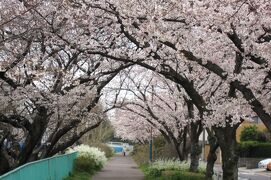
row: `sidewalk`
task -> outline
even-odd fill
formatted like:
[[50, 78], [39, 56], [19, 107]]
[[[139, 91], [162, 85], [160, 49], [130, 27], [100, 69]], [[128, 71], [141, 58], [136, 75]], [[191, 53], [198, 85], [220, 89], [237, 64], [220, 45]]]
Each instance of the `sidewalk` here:
[[[258, 169], [247, 169], [243, 167], [239, 167], [238, 170], [238, 174], [239, 180], [271, 180], [271, 172], [264, 169], [256, 168]], [[221, 165], [216, 164], [214, 168], [215, 173], [214, 178], [215, 180], [219, 180], [222, 179], [222, 170]]]
[[132, 159], [132, 158], [128, 156], [124, 157], [117, 156], [115, 157], [114, 157], [106, 164], [104, 168], [93, 177], [92, 180], [142, 180], [144, 179], [144, 175], [138, 168], [136, 164]]
[[260, 175], [264, 176], [269, 177], [270, 180], [271, 178], [271, 172], [264, 169], [259, 168], [253, 169], [248, 169], [244, 167], [240, 167], [239, 169], [238, 167], [239, 172], [244, 173], [249, 173], [247, 174], [251, 173], [250, 174]]

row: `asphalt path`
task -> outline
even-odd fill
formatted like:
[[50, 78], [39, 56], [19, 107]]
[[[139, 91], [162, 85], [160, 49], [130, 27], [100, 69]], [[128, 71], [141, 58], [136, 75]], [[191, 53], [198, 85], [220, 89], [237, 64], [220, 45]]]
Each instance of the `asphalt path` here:
[[116, 156], [112, 158], [109, 161], [102, 170], [97, 173], [92, 179], [93, 180], [142, 180], [144, 179], [144, 175], [133, 160], [132, 159], [131, 157], [127, 156], [126, 157], [120, 156]]

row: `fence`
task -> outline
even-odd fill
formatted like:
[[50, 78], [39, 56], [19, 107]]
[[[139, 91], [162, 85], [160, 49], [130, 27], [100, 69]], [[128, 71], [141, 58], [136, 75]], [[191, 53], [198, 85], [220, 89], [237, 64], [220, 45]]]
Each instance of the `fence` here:
[[76, 151], [75, 153], [73, 153], [62, 155], [56, 156], [49, 158], [36, 161], [28, 163], [13, 170], [1, 176], [0, 175], [0, 180], [62, 180], [64, 177], [68, 176], [73, 167], [73, 162], [77, 155]]

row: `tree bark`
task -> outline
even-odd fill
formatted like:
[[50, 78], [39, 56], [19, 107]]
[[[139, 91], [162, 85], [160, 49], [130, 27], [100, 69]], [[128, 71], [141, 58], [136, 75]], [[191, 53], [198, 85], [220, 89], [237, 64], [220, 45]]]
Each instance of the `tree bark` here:
[[[191, 161], [189, 171], [192, 172], [198, 172], [199, 161], [201, 152], [201, 147], [199, 143], [199, 137], [203, 130], [203, 127], [201, 121], [197, 121], [195, 122], [191, 122], [190, 125], [190, 134], [191, 148], [191, 152], [190, 157]], [[188, 117], [192, 119], [194, 118], [194, 106], [192, 101], [187, 99], [185, 99], [185, 100], [187, 104], [188, 113]]]
[[0, 136], [0, 175], [1, 175], [7, 172], [11, 168], [10, 165], [9, 161], [8, 160], [8, 156], [5, 150], [5, 147], [3, 147], [5, 138], [8, 136], [9, 132], [7, 130], [5, 133], [5, 130], [3, 134], [1, 138]]
[[201, 152], [201, 148], [198, 142], [194, 141], [195, 142], [191, 142], [191, 153], [190, 157], [191, 161], [189, 171], [192, 172], [198, 172], [199, 161]]
[[202, 131], [203, 130], [202, 125], [200, 121], [196, 121], [198, 122], [192, 122], [190, 126], [191, 128], [191, 153], [190, 157], [191, 161], [189, 171], [192, 172], [198, 172], [199, 161], [201, 152], [202, 152], [201, 147], [199, 143], [199, 137]]
[[28, 136], [26, 139], [25, 143], [25, 147], [20, 154], [17, 166], [19, 166], [28, 162], [29, 158], [31, 158], [34, 148], [38, 146], [45, 131], [48, 123], [48, 118], [47, 109], [43, 107], [39, 107], [37, 110], [37, 113], [35, 117], [31, 126], [31, 132], [30, 130]]
[[184, 156], [181, 148], [181, 144], [174, 141], [173, 143], [176, 151], [178, 155], [179, 160], [182, 161], [184, 160]]
[[183, 138], [182, 152], [183, 152], [184, 160], [186, 160], [187, 162], [188, 158], [189, 149], [188, 148], [190, 147], [187, 142], [187, 139], [188, 127], [185, 127], [184, 130], [182, 140]]
[[1, 175], [9, 171], [11, 167], [10, 166], [8, 159], [8, 156], [1, 148], [0, 153], [0, 175]]
[[208, 131], [208, 139], [210, 147], [210, 148], [207, 159], [206, 173], [205, 178], [206, 176], [206, 180], [212, 180], [212, 177], [214, 173], [214, 166], [215, 162], [217, 159], [216, 150], [217, 150], [219, 146], [217, 140], [217, 139], [214, 135], [213, 133]]
[[222, 155], [222, 164], [223, 176], [223, 180], [238, 180], [238, 157], [239, 159], [236, 149], [237, 145], [236, 138], [236, 130], [240, 124], [232, 126], [231, 125], [227, 123], [226, 127], [216, 127], [214, 128], [216, 137], [217, 137], [218, 143], [221, 149]]

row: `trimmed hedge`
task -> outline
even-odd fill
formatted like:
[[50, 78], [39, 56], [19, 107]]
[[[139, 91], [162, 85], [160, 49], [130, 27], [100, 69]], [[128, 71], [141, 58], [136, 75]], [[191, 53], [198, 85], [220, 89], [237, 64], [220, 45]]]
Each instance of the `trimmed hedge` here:
[[258, 158], [264, 158], [271, 157], [271, 143], [265, 143], [254, 141], [247, 141], [245, 142], [241, 142], [238, 146], [238, 152], [240, 157]]

